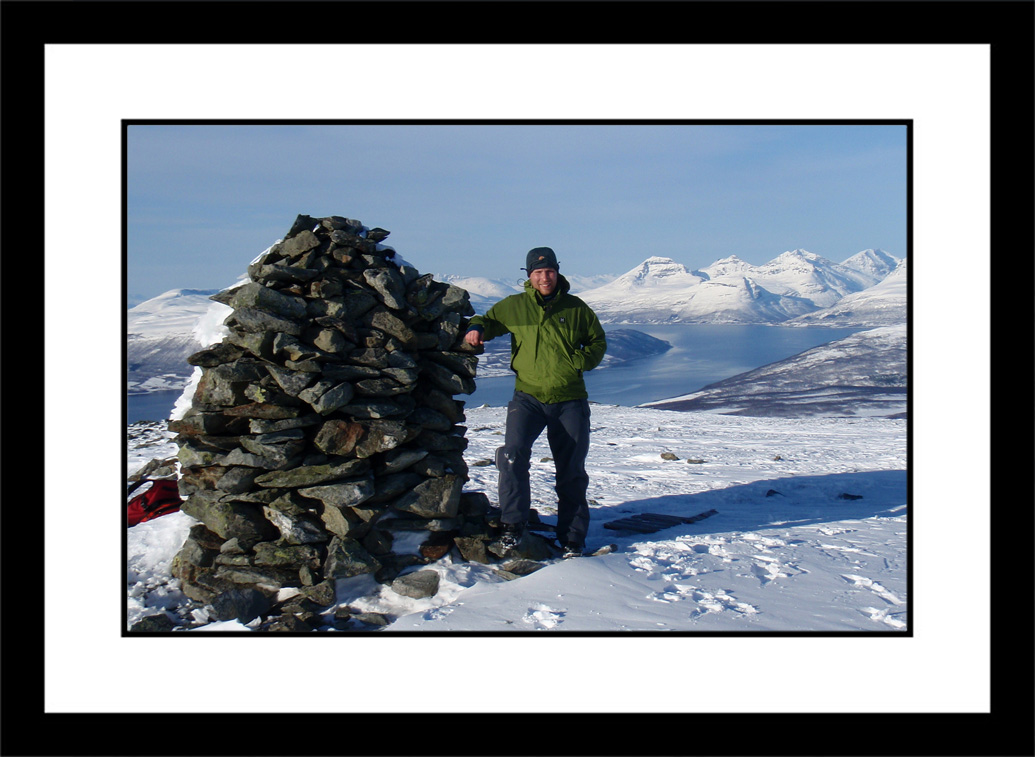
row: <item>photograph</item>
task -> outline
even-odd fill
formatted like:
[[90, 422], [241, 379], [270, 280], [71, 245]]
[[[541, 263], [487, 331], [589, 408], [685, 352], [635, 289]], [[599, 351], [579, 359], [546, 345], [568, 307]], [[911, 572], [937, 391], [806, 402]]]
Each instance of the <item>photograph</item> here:
[[733, 123], [135, 124], [125, 124], [127, 316], [127, 632], [355, 632], [909, 632], [908, 336], [910, 123]]
[[[124, 2], [1, 0], [8, 327], [7, 496], [1, 554], [6, 613], [0, 754], [487, 755], [1035, 755], [1030, 591], [1032, 506], [1016, 500], [1017, 438], [993, 426], [1028, 412], [1025, 392], [1008, 391], [992, 361], [1030, 320], [1035, 4], [1026, 0], [647, 2]], [[40, 313], [39, 350], [25, 350], [30, 306]], [[42, 398], [24, 422], [25, 391], [38, 377]], [[21, 470], [38, 475], [38, 496], [26, 504]]]

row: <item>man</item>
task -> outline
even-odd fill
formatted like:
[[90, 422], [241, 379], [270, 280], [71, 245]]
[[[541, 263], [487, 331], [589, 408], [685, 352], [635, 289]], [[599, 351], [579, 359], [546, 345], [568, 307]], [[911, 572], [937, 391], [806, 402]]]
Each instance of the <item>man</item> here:
[[589, 446], [590, 412], [583, 372], [598, 366], [606, 351], [606, 335], [596, 315], [584, 301], [569, 293], [570, 284], [559, 272], [559, 266], [553, 249], [539, 246], [527, 252], [525, 291], [502, 299], [483, 316], [472, 317], [464, 341], [475, 347], [507, 333], [511, 334], [511, 369], [516, 373], [514, 397], [508, 405], [505, 443], [496, 453], [503, 534], [499, 543], [507, 550], [519, 545], [530, 513], [530, 462], [532, 446], [545, 427], [556, 468], [555, 488], [558, 500], [556, 535], [566, 558], [582, 554], [589, 524], [589, 509], [586, 497], [588, 482], [585, 464]]

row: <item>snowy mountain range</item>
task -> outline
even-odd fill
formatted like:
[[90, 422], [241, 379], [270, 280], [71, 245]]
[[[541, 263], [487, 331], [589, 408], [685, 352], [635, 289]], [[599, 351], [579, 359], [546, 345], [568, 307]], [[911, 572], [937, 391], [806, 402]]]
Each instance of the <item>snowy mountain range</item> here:
[[904, 258], [895, 268], [876, 284], [863, 290], [846, 295], [829, 307], [791, 319], [784, 325], [847, 326], [863, 326], [872, 327], [888, 325], [903, 324], [907, 321], [907, 287], [908, 265]]
[[[864, 328], [906, 323], [906, 261], [880, 249], [864, 249], [838, 264], [801, 248], [786, 252], [758, 267], [732, 255], [695, 271], [669, 257], [652, 256], [620, 276], [586, 276], [565, 273], [575, 293], [593, 307], [603, 323], [693, 323], [815, 325]], [[501, 298], [523, 289], [520, 281], [446, 275], [438, 278], [466, 289], [477, 312], [482, 313]], [[888, 278], [889, 286], [877, 287]]]
[[[602, 321], [612, 323], [689, 323], [802, 324], [797, 319], [836, 306], [843, 298], [874, 288], [905, 262], [881, 250], [870, 249], [858, 253], [839, 264], [804, 250], [787, 251], [763, 265], [755, 266], [731, 255], [699, 270], [692, 270], [668, 257], [652, 257], [605, 285], [578, 293], [598, 314]], [[887, 324], [886, 315], [897, 313], [896, 323], [904, 323], [906, 315], [905, 288], [883, 292], [890, 300], [882, 305], [880, 321], [870, 320], [862, 310], [855, 311], [853, 324], [842, 318], [838, 325], [874, 326]]]
[[[907, 262], [879, 249], [863, 250], [838, 264], [801, 249], [787, 252], [758, 267], [731, 255], [699, 270], [692, 270], [670, 258], [654, 256], [619, 277], [566, 274], [574, 292], [592, 306], [604, 324], [705, 323], [869, 328], [907, 323]], [[135, 393], [180, 389], [192, 371], [185, 358], [209, 342], [197, 331], [199, 319], [218, 305], [208, 298], [218, 290], [179, 289], [170, 291], [130, 308], [127, 317], [128, 392]], [[522, 289], [522, 282], [444, 274], [435, 278], [467, 289], [476, 312], [483, 313], [495, 302]], [[624, 342], [635, 352], [631, 344], [638, 332], [632, 331]]]

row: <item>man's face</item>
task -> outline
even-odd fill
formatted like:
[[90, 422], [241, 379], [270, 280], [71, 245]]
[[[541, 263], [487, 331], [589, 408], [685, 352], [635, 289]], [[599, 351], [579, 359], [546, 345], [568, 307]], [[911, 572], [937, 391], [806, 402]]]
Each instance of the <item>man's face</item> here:
[[550, 268], [537, 268], [530, 273], [529, 278], [533, 287], [543, 296], [549, 296], [555, 291], [558, 281], [558, 274], [557, 270]]

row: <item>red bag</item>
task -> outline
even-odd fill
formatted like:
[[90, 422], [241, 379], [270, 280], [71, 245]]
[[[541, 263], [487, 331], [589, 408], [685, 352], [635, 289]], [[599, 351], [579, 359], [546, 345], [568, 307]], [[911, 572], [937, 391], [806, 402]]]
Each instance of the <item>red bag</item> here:
[[150, 488], [132, 498], [127, 505], [128, 524], [130, 527], [179, 510], [182, 502], [178, 489], [177, 481], [168, 479], [142, 479], [130, 488], [129, 493], [145, 483], [151, 483]]

